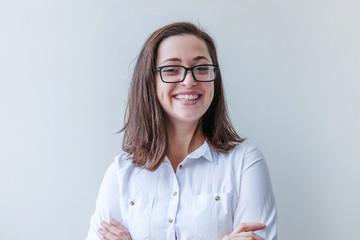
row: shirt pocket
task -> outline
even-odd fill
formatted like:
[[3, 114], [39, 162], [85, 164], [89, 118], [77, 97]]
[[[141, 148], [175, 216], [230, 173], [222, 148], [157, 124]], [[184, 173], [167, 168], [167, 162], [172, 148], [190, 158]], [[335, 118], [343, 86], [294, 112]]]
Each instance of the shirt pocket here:
[[133, 240], [140, 240], [147, 239], [150, 235], [150, 224], [151, 216], [153, 205], [153, 198], [151, 198], [140, 196], [134, 198], [128, 197], [120, 199], [120, 207], [124, 222], [124, 225], [128, 230]]
[[193, 225], [192, 234], [195, 236], [192, 238], [196, 239], [217, 240], [232, 232], [233, 214], [233, 195], [230, 193], [215, 193], [213, 194], [203, 194], [197, 195], [193, 208], [192, 215], [193, 213]]

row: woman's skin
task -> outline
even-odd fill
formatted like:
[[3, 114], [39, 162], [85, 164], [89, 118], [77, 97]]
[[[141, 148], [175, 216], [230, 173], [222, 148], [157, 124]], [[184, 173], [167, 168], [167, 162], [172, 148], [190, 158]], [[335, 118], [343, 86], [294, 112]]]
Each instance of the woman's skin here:
[[112, 218], [111, 217], [110, 222], [111, 223], [103, 222], [101, 224], [103, 228], [99, 228], [98, 231], [102, 236], [102, 240], [132, 240], [130, 234], [127, 229], [114, 219]]
[[[196, 82], [192, 74], [188, 72], [184, 81], [176, 84], [163, 83], [158, 73], [156, 79], [156, 91], [157, 97], [167, 117], [166, 123], [168, 138], [168, 149], [166, 154], [170, 161], [175, 172], [178, 166], [188, 154], [202, 145], [205, 139], [199, 130], [195, 135], [194, 140], [190, 146], [198, 121], [210, 106], [214, 93], [214, 82]], [[157, 56], [156, 67], [168, 65], [179, 65], [187, 67], [203, 64], [213, 64], [205, 42], [193, 35], [186, 34], [167, 38], [160, 43]], [[266, 226], [260, 223], [241, 223], [233, 232], [228, 235], [224, 236], [222, 240], [264, 240], [252, 231], [263, 230]], [[99, 228], [98, 232], [103, 236], [102, 240], [131, 240], [131, 236], [127, 229], [114, 219], [110, 219], [110, 223], [102, 222], [101, 224], [103, 228]], [[182, 95], [196, 95], [199, 97], [193, 102], [180, 100]]]
[[[158, 73], [156, 77], [156, 91], [157, 97], [167, 117], [166, 123], [168, 136], [168, 146], [167, 155], [175, 171], [177, 167], [189, 153], [202, 145], [205, 139], [200, 133], [196, 134], [193, 144], [190, 147], [190, 143], [199, 120], [209, 107], [212, 101], [214, 93], [214, 82], [196, 82], [191, 72], [188, 72], [183, 82], [175, 84], [163, 83]], [[205, 42], [194, 35], [179, 35], [167, 38], [160, 43], [158, 50], [156, 62], [156, 67], [168, 65], [179, 65], [187, 67], [203, 64], [213, 64]], [[185, 95], [195, 95], [199, 97], [194, 101], [183, 101], [180, 97]]]

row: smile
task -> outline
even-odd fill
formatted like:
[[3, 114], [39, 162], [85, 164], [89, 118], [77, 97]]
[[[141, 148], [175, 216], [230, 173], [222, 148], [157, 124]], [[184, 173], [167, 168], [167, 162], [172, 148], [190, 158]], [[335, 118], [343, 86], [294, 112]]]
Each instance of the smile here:
[[179, 94], [181, 95], [175, 95], [174, 97], [179, 100], [187, 102], [193, 101], [197, 100], [200, 96], [201, 95], [191, 95], [185, 94], [187, 95], [183, 94], [185, 95]]

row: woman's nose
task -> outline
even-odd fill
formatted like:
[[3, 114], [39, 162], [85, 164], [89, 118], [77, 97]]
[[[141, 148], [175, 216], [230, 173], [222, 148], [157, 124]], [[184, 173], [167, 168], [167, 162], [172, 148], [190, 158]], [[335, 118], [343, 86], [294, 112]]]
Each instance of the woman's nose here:
[[185, 87], [190, 87], [197, 84], [197, 82], [194, 78], [192, 73], [191, 70], [188, 70], [186, 73], [184, 81], [180, 82], [180, 84], [187, 86]]

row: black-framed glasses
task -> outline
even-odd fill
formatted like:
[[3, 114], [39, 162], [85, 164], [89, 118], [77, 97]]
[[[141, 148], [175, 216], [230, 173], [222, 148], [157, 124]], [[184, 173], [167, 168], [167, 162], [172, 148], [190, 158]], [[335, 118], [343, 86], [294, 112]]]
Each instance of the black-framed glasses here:
[[161, 80], [166, 83], [178, 83], [184, 81], [188, 71], [191, 71], [194, 79], [199, 82], [211, 82], [216, 80], [217, 74], [219, 70], [219, 67], [215, 65], [211, 64], [203, 64], [201, 65], [197, 65], [190, 68], [178, 65], [173, 65], [163, 66], [153, 69], [154, 72], [159, 72], [160, 74]]

